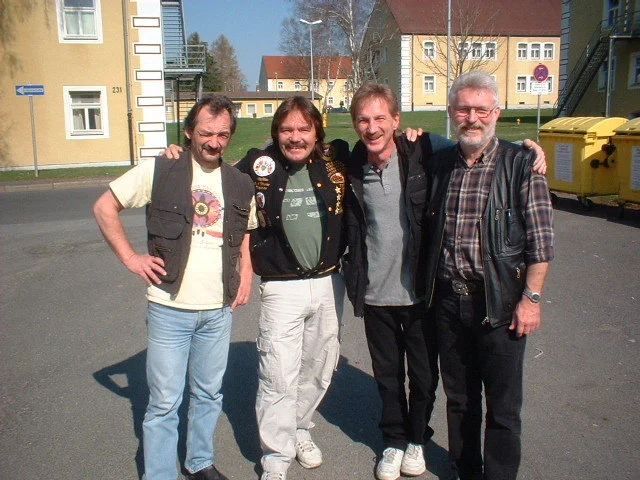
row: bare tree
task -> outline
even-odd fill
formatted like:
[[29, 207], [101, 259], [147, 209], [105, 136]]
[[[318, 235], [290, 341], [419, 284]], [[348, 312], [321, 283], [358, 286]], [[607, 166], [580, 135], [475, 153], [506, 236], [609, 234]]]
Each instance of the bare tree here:
[[305, 37], [304, 33], [308, 34], [308, 27], [299, 23], [299, 19], [303, 18], [310, 21], [321, 19], [323, 23], [312, 28], [312, 32], [314, 40], [314, 55], [316, 50], [316, 44], [320, 48], [331, 49], [323, 54], [330, 55], [342, 54], [351, 57], [353, 68], [353, 77], [350, 83], [355, 88], [359, 87], [366, 75], [365, 70], [365, 64], [361, 61], [366, 55], [368, 46], [365, 41], [365, 32], [373, 11], [375, 0], [289, 0], [293, 7], [292, 17], [284, 21], [280, 46], [284, 52], [289, 52], [293, 49], [302, 46], [308, 48], [308, 41]]
[[210, 52], [216, 63], [220, 76], [220, 83], [223, 91], [229, 92], [238, 91], [247, 91], [247, 85], [246, 78], [240, 69], [234, 48], [229, 41], [224, 35], [220, 35], [212, 44]]
[[[451, 79], [473, 70], [483, 70], [489, 73], [497, 71], [503, 61], [497, 62], [499, 49], [503, 47], [505, 41], [503, 37], [494, 34], [494, 22], [498, 12], [494, 11], [488, 16], [481, 3], [473, 0], [458, 0], [453, 4], [452, 19], [452, 31], [451, 42], [449, 46]], [[433, 72], [441, 76], [446, 76], [447, 70], [447, 35], [434, 35], [432, 40], [427, 40], [422, 50], [414, 56], [415, 64], [424, 66], [428, 71]], [[442, 18], [442, 26], [437, 30], [441, 32], [446, 31], [447, 18]]]

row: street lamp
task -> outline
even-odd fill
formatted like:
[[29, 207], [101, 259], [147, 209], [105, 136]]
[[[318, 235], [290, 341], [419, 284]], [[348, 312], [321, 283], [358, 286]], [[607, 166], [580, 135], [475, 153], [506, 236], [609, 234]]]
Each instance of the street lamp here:
[[310, 22], [303, 19], [299, 19], [301, 23], [303, 23], [309, 26], [310, 48], [310, 63], [311, 83], [310, 87], [311, 93], [311, 97], [312, 103], [314, 100], [314, 78], [313, 55], [312, 29], [313, 25], [321, 24], [323, 20], [318, 20]]

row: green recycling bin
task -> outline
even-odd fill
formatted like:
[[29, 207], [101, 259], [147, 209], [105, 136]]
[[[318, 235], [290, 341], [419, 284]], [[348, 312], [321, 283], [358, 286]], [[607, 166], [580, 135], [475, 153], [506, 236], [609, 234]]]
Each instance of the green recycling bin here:
[[626, 122], [625, 118], [617, 117], [560, 117], [541, 126], [539, 133], [540, 143], [546, 154], [548, 167], [547, 172], [549, 188], [555, 191], [575, 194], [583, 205], [589, 206], [588, 196], [617, 194], [619, 189], [615, 147], [611, 140], [615, 133], [614, 130]]

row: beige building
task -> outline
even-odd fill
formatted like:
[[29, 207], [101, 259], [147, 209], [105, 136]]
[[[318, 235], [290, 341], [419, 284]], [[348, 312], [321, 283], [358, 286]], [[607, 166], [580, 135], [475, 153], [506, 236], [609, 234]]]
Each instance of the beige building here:
[[556, 110], [560, 115], [573, 116], [640, 116], [640, 0], [563, 0], [562, 5], [561, 89]]
[[[487, 0], [483, 2], [463, 0], [452, 2], [449, 53], [450, 79], [472, 70], [483, 70], [495, 76], [503, 108], [530, 108], [537, 107], [539, 90], [541, 107], [551, 108], [557, 100], [560, 45], [560, 12], [561, 0]], [[446, 105], [447, 81], [447, 2], [442, 0], [380, 0], [376, 8], [377, 14], [367, 30], [368, 37], [378, 44], [373, 63], [376, 81], [389, 84], [397, 94], [403, 111], [428, 110], [443, 110]], [[547, 78], [541, 82], [534, 77], [534, 72], [541, 63], [546, 68]]]
[[[0, 71], [0, 169], [33, 169], [37, 158], [38, 168], [129, 164], [153, 157], [166, 146], [165, 83], [178, 76], [190, 77], [204, 70], [204, 46], [185, 47], [181, 2], [157, 0], [44, 0], [40, 1], [4, 0], [2, 24], [5, 28], [0, 45], [3, 67]], [[35, 138], [32, 143], [32, 124]], [[35, 155], [31, 144], [35, 143]]]
[[[323, 111], [341, 107], [348, 108], [352, 94], [351, 82], [352, 74], [352, 62], [350, 58], [345, 56], [328, 57], [324, 56], [314, 57], [314, 93], [321, 97], [319, 108]], [[263, 56], [262, 59], [259, 80], [259, 91], [275, 93], [298, 92], [310, 91], [310, 65], [308, 56]]]

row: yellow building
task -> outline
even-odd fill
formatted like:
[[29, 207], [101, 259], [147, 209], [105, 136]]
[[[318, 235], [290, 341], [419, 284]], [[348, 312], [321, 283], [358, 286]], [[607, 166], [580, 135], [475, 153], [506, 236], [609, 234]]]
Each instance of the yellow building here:
[[0, 70], [0, 169], [33, 169], [37, 159], [38, 168], [129, 164], [153, 157], [166, 146], [165, 82], [179, 75], [194, 75], [204, 70], [204, 46], [185, 46], [181, 2], [157, 0], [5, 0], [0, 11], [3, 33], [0, 48], [3, 66]]
[[[314, 93], [321, 97], [320, 110], [324, 111], [342, 107], [348, 109], [353, 92], [351, 86], [352, 70], [352, 62], [350, 57], [342, 56], [314, 56]], [[259, 90], [265, 92], [279, 93], [283, 96], [285, 93], [310, 91], [310, 65], [308, 56], [262, 56], [261, 67], [259, 81]]]
[[[488, 0], [481, 2], [470, 0], [454, 0], [451, 12], [451, 38], [449, 49], [450, 79], [472, 70], [482, 70], [495, 76], [503, 108], [535, 108], [540, 100], [541, 107], [552, 108], [557, 98], [560, 48], [560, 0]], [[398, 96], [402, 111], [429, 110], [442, 110], [446, 107], [447, 81], [447, 2], [443, 0], [380, 0], [376, 8], [377, 13], [368, 27], [367, 36], [370, 42], [377, 45], [372, 67], [376, 81], [389, 84]], [[540, 63], [547, 69], [548, 77], [541, 82], [534, 77], [534, 72]], [[537, 88], [544, 92], [538, 97]]]
[[640, 116], [640, 0], [562, 0], [562, 35], [561, 88], [557, 108], [557, 114], [569, 116], [614, 116], [625, 117]]

